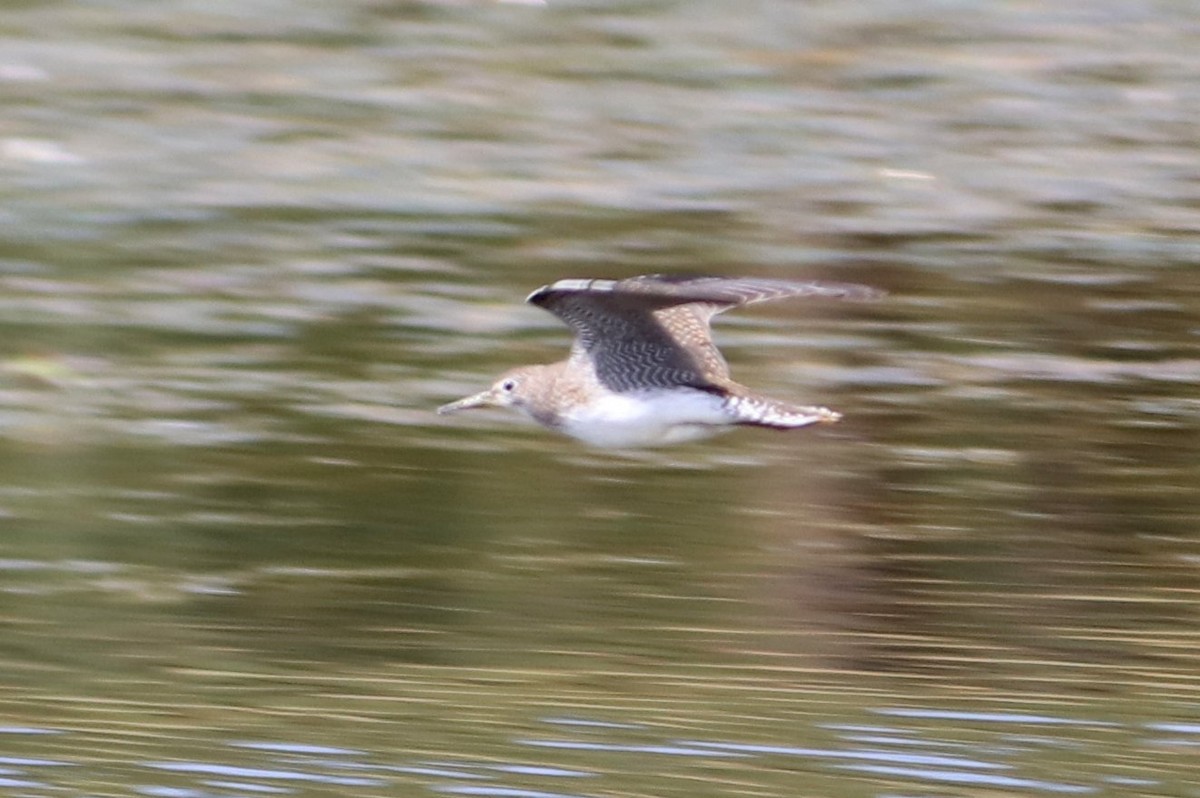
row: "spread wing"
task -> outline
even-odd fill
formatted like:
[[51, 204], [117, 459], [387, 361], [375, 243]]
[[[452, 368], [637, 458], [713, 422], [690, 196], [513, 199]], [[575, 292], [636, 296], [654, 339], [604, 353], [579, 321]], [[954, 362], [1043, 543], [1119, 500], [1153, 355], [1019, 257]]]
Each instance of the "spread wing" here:
[[868, 298], [878, 293], [863, 286], [815, 282], [797, 282], [758, 278], [680, 277], [652, 275], [621, 280], [561, 280], [532, 293], [526, 300], [555, 314], [573, 330], [576, 336], [570, 359], [589, 359], [600, 382], [615, 392], [686, 385], [704, 390], [718, 389], [729, 380], [729, 368], [711, 338], [710, 321], [715, 314], [743, 305], [786, 297], [819, 296], [842, 298]]

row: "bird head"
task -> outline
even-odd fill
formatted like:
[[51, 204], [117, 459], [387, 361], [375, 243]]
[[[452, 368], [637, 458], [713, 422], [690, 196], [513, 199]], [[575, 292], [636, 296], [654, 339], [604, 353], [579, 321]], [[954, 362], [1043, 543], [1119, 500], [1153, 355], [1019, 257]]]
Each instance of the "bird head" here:
[[483, 407], [512, 407], [524, 410], [535, 391], [532, 384], [540, 367], [532, 366], [513, 369], [500, 376], [489, 388], [478, 393], [444, 405], [437, 409], [437, 414], [447, 414], [469, 409]]

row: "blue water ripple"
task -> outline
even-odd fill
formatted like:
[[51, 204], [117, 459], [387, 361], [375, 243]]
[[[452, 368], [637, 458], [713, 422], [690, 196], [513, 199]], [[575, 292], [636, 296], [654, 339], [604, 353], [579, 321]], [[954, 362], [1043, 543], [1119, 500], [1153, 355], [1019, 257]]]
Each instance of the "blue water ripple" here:
[[202, 773], [231, 777], [256, 778], [312, 782], [345, 786], [382, 786], [385, 782], [378, 779], [343, 777], [337, 777], [294, 771], [274, 770], [199, 763], [167, 762], [150, 762], [143, 765], [146, 767], [173, 772]]
[[1027, 789], [1036, 789], [1049, 792], [1079, 794], [1097, 792], [1096, 788], [1087, 786], [1067, 784], [973, 772], [947, 771], [865, 764], [838, 766], [844, 769], [881, 775], [902, 776], [932, 781], [962, 784], [974, 784], [1000, 788]]
[[1013, 723], [1065, 725], [1097, 727], [1120, 727], [1119, 723], [1075, 719], [1024, 713], [970, 712], [962, 711], [898, 708], [883, 708], [871, 710], [879, 714], [900, 717], [928, 719]]

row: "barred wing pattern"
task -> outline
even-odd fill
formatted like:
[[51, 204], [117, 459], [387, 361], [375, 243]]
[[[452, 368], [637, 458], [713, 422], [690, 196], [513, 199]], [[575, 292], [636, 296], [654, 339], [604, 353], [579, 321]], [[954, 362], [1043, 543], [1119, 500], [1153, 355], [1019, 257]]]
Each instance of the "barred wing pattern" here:
[[729, 379], [728, 367], [712, 340], [709, 325], [713, 315], [738, 306], [787, 297], [816, 296], [853, 299], [873, 298], [877, 292], [858, 285], [751, 278], [682, 277], [652, 275], [621, 280], [562, 280], [533, 292], [526, 300], [559, 316], [577, 334], [570, 360], [590, 359], [595, 375], [606, 388], [619, 392], [650, 388], [688, 386], [704, 390], [722, 390]]
[[631, 302], [629, 297], [616, 294], [562, 293], [554, 298], [550, 309], [576, 332], [576, 340], [571, 350], [570, 364], [587, 367], [605, 387], [618, 393], [641, 389], [688, 386], [704, 389], [715, 387], [705, 372], [702, 358], [684, 347], [653, 313], [661, 303], [648, 304], [642, 296]]

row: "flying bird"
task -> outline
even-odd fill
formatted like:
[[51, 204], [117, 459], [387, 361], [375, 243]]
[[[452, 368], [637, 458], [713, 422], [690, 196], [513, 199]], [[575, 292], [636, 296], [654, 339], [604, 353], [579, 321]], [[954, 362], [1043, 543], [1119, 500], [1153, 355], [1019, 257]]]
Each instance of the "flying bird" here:
[[649, 275], [620, 280], [598, 279], [566, 279], [538, 289], [525, 300], [556, 315], [576, 334], [568, 358], [552, 364], [516, 367], [499, 377], [487, 390], [437, 408], [440, 415], [483, 406], [513, 407], [544, 426], [598, 447], [643, 447], [677, 443], [704, 438], [739, 425], [785, 430], [838, 421], [842, 415], [825, 407], [797, 405], [767, 397], [732, 380], [727, 363], [711, 338], [710, 321], [716, 314], [745, 305], [784, 298], [813, 297], [862, 300], [875, 298], [882, 293], [862, 285], [770, 279]]

